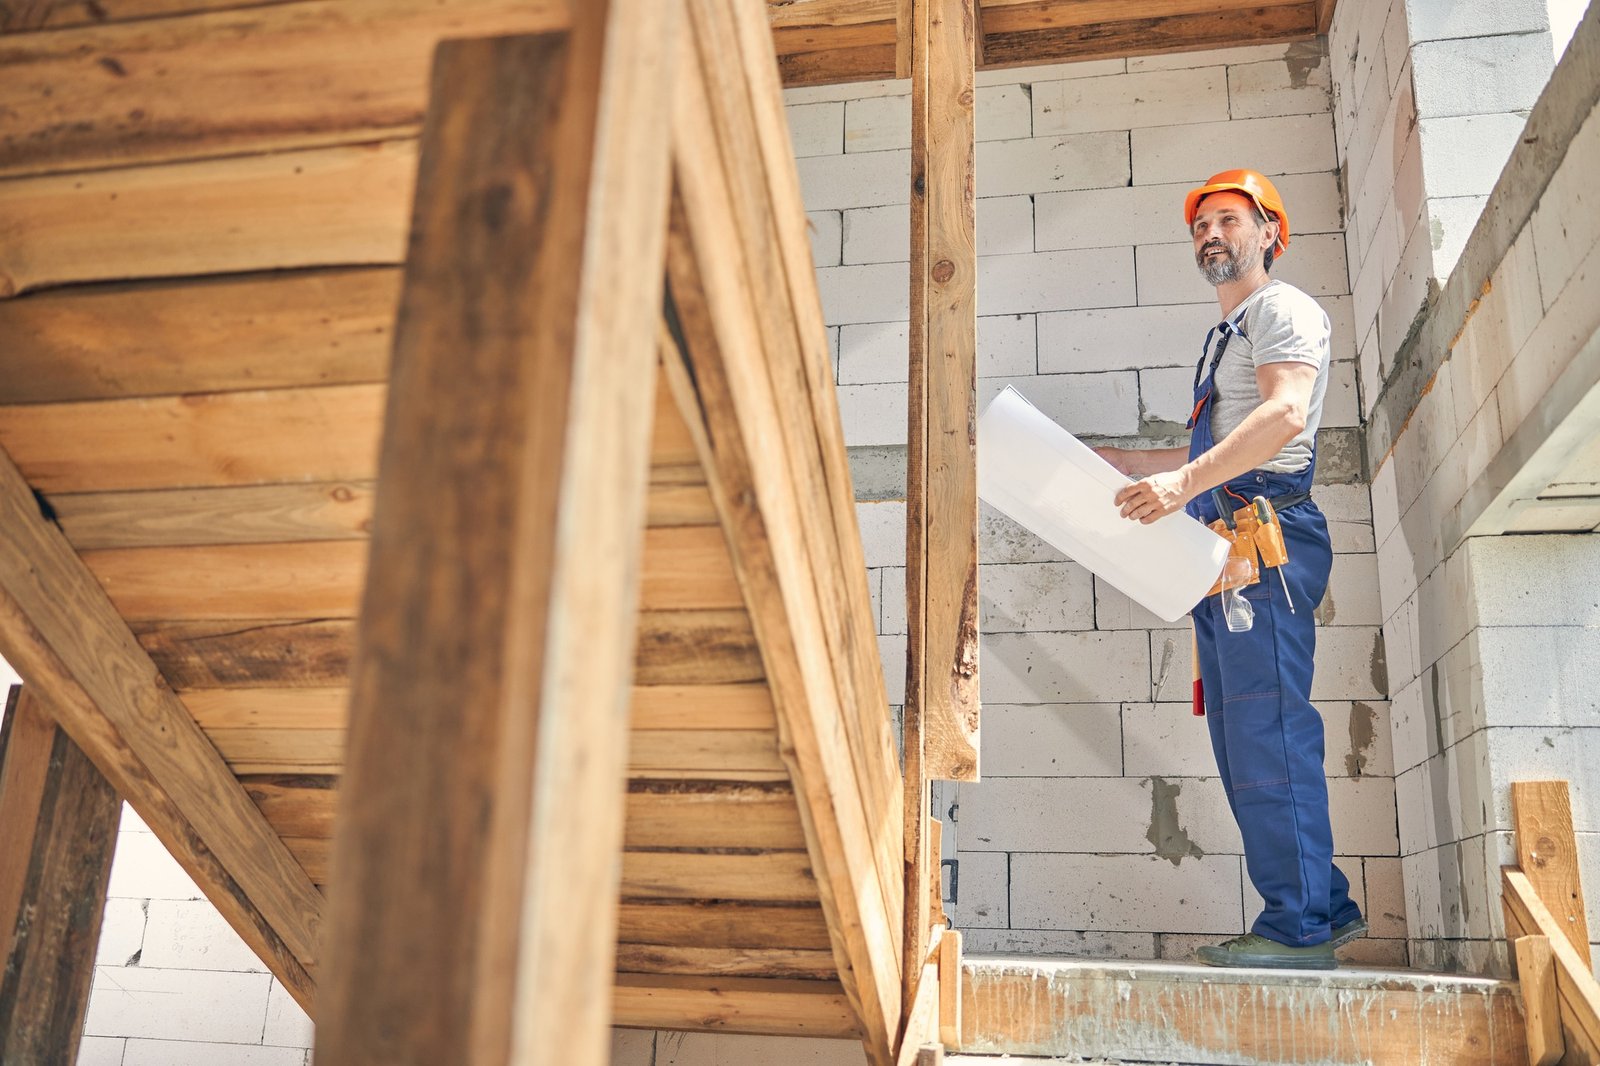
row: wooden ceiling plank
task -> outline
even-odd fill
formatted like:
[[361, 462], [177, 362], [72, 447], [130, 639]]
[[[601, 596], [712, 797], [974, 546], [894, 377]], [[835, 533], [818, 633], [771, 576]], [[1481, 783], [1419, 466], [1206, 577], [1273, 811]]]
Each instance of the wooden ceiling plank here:
[[616, 968], [618, 973], [671, 974], [771, 978], [821, 981], [837, 979], [831, 951], [784, 948], [737, 948], [648, 945], [623, 942], [618, 945]]
[[0, 653], [41, 695], [68, 733], [135, 809], [231, 924], [303, 1005], [309, 1007], [313, 991], [309, 971], [316, 965], [322, 900], [174, 694], [160, 680], [156, 668], [65, 538], [41, 516], [31, 490], [8, 457], [0, 455], [0, 523], [8, 532], [0, 541]]
[[[679, 4], [657, 0], [582, 4], [570, 35], [449, 42], [438, 50], [397, 337], [369, 573], [355, 664], [347, 774], [341, 784], [324, 1013], [318, 1020], [316, 1058], [350, 1065], [548, 1060], [598, 1066], [607, 1060], [626, 750], [628, 667], [641, 575], [624, 561], [642, 553], [669, 173], [668, 119]], [[421, 841], [449, 840], [448, 859]]]
[[986, 69], [1116, 57], [1142, 56], [1310, 38], [1316, 35], [1313, 3], [1300, 2], [1282, 6], [1265, 7], [1252, 15], [1244, 35], [1236, 14], [1201, 14], [1102, 23], [1090, 26], [1007, 31], [999, 28], [1004, 8], [987, 17], [985, 49]]
[[[98, 579], [125, 618], [131, 621], [253, 619], [289, 621], [356, 618], [369, 552], [367, 541], [312, 541], [304, 542], [94, 550], [82, 552], [83, 562]], [[726, 610], [741, 607], [743, 601], [720, 529], [714, 526], [657, 528], [646, 531], [642, 573], [642, 605], [645, 610]]]
[[151, 490], [128, 492], [58, 494], [48, 499], [56, 521], [76, 549], [156, 547], [367, 539], [375, 486], [372, 481], [341, 481], [198, 489]]
[[428, 65], [437, 44], [446, 38], [544, 32], [561, 28], [571, 19], [567, 0], [459, 0], [445, 5], [427, 0], [306, 0], [84, 27], [4, 39], [5, 82], [0, 85], [0, 174], [94, 168], [188, 157], [378, 139], [397, 133], [416, 134], [426, 101]]
[[615, 1023], [620, 1026], [653, 1029], [687, 1029], [755, 1035], [805, 1036], [840, 1039], [860, 1039], [861, 1028], [841, 986], [834, 982], [794, 981], [767, 979], [690, 977], [619, 974], [613, 994]]
[[323, 270], [93, 287], [34, 294], [25, 299], [0, 301], [0, 332], [8, 341], [0, 351], [0, 404], [39, 403], [379, 382], [386, 379], [401, 274], [394, 267]]
[[820, 906], [784, 904], [777, 905], [718, 901], [624, 901], [619, 910], [619, 943], [690, 946], [830, 948], [831, 941]]

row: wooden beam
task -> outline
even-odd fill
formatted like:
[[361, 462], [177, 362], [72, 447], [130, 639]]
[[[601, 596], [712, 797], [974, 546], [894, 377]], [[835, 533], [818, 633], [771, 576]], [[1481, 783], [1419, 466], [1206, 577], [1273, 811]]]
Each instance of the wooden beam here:
[[1590, 944], [1568, 785], [1566, 781], [1515, 781], [1510, 786], [1518, 865], [1545, 905], [1557, 919], [1569, 944], [1587, 964], [1590, 960]]
[[1508, 936], [1534, 935], [1546, 938], [1555, 961], [1555, 980], [1561, 1025], [1567, 1057], [1583, 1061], [1600, 1061], [1600, 987], [1587, 962], [1568, 940], [1567, 924], [1556, 917], [1545, 904], [1524, 872], [1513, 867], [1502, 867], [1502, 902], [1506, 912]]
[[74, 1063], [94, 974], [94, 963], [121, 806], [110, 784], [29, 692], [13, 688], [0, 738], [0, 854], [7, 856], [0, 875], [0, 1062]]
[[314, 993], [309, 971], [316, 965], [323, 900], [171, 690], [107, 597], [60, 532], [43, 518], [31, 490], [8, 457], [0, 453], [0, 581], [0, 653], [36, 691], [69, 735], [137, 812], [233, 927], [308, 1010]]
[[917, 972], [916, 981], [907, 988], [908, 1006], [899, 1039], [896, 1066], [921, 1066], [923, 1053], [937, 1048], [942, 1055], [942, 1047], [939, 1040], [941, 994], [940, 990], [939, 953], [943, 930], [936, 928], [934, 941]]
[[1535, 935], [1517, 937], [1512, 941], [1513, 953], [1522, 994], [1523, 1010], [1526, 1026], [1529, 1066], [1555, 1066], [1565, 1054], [1565, 1043], [1562, 1033], [1554, 960], [1547, 937]]
[[939, 1010], [939, 1040], [942, 1045], [958, 1051], [962, 1045], [963, 941], [960, 930], [946, 929], [939, 940], [938, 956], [940, 997]]
[[974, 49], [974, 0], [921, 0], [915, 28], [924, 34], [913, 48], [909, 449], [907, 495], [907, 604], [909, 625], [907, 719], [917, 718], [926, 779], [975, 781], [978, 776], [978, 652], [976, 420], [976, 311]]
[[1325, 35], [1329, 33], [1336, 6], [1336, 0], [1316, 0], [1316, 21], [1317, 33]]
[[929, 780], [977, 778], [977, 510], [975, 448], [976, 318], [974, 32], [973, 0], [918, 0], [912, 24], [912, 125], [910, 297], [909, 453], [907, 483], [907, 683], [904, 722], [905, 914], [903, 972], [905, 1021], [909, 1025], [926, 955], [939, 874], [928, 829]]
[[341, 787], [326, 1003], [317, 1031], [317, 1059], [357, 1065], [607, 1061], [627, 740], [628, 682], [644, 517], [668, 184], [668, 116], [680, 5], [656, 0], [582, 4], [571, 35], [454, 41], [438, 50], [397, 337], [362, 629], [354, 667], [348, 772]]
[[704, 80], [683, 79], [675, 130], [677, 192], [669, 264], [675, 320], [684, 339], [687, 366], [671, 376], [683, 409], [704, 413], [706, 465], [762, 651], [782, 736], [845, 992], [861, 1015], [867, 1054], [874, 1063], [886, 1063], [899, 1014], [898, 941], [903, 889], [894, 874], [899, 794], [888, 733], [881, 671], [872, 667], [859, 539], [792, 155], [782, 141], [781, 98], [760, 12], [751, 6], [709, 0], [691, 5]]

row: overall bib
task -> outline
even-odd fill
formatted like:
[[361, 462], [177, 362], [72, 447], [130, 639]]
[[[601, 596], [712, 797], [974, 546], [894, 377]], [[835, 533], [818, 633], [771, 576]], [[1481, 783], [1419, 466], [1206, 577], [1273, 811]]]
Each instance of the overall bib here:
[[[1254, 608], [1254, 628], [1241, 634], [1228, 631], [1218, 596], [1208, 596], [1193, 611], [1209, 731], [1221, 780], [1243, 839], [1248, 874], [1266, 905], [1250, 931], [1286, 945], [1308, 946], [1329, 941], [1331, 928], [1360, 917], [1345, 875], [1335, 866], [1324, 763], [1324, 725], [1310, 700], [1315, 642], [1315, 610], [1326, 590], [1333, 556], [1325, 518], [1309, 496], [1316, 459], [1314, 444], [1311, 462], [1301, 473], [1287, 474], [1253, 470], [1228, 482], [1221, 494], [1230, 513], [1255, 497], [1288, 498], [1278, 512], [1289, 560], [1282, 569], [1296, 609], [1291, 613], [1278, 575], [1264, 571], [1260, 582], [1241, 591]], [[1215, 447], [1212, 425], [1216, 368], [1231, 336], [1243, 337], [1243, 311], [1214, 329], [1219, 350], [1212, 357], [1210, 333], [1196, 377], [1190, 461]], [[1206, 525], [1219, 517], [1211, 492], [1204, 492], [1185, 509]]]

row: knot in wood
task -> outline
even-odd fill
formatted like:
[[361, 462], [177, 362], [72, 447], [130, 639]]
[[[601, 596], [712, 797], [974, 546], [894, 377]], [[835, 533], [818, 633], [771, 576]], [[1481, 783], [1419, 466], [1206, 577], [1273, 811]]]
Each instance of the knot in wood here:
[[932, 277], [936, 282], [943, 283], [950, 281], [954, 275], [955, 269], [953, 262], [946, 260], [940, 260], [933, 266]]

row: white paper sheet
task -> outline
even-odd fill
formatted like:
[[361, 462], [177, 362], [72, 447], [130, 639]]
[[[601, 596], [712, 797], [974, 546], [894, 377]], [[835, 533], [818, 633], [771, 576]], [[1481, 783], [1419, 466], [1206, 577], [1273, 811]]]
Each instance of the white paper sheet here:
[[1122, 518], [1112, 499], [1130, 480], [1034, 407], [1013, 388], [1008, 386], [986, 409], [978, 425], [978, 481], [980, 497], [1166, 621], [1177, 622], [1200, 601], [1219, 576], [1228, 553], [1228, 542], [1180, 510], [1148, 525]]

